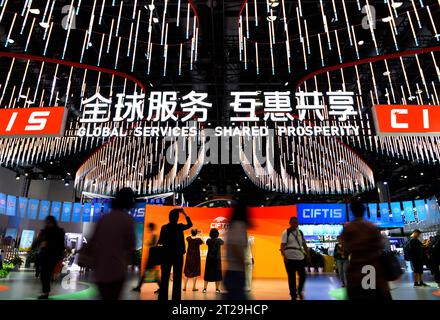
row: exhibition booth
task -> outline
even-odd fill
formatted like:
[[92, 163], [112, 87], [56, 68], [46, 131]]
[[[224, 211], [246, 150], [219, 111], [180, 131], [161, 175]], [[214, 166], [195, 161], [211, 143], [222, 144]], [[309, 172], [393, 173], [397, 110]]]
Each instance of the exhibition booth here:
[[[300, 204], [287, 206], [255, 207], [249, 208], [248, 212], [251, 223], [247, 233], [251, 241], [251, 248], [255, 263], [253, 273], [254, 278], [285, 278], [286, 274], [282, 258], [279, 251], [281, 235], [284, 230], [289, 227], [289, 219], [293, 216], [298, 217], [300, 228], [303, 232], [309, 247], [313, 250], [312, 262], [308, 270], [319, 272], [334, 272], [333, 250], [336, 242], [336, 237], [343, 231], [343, 225], [353, 219], [347, 204], [315, 203], [313, 204]], [[407, 221], [423, 221], [428, 218], [436, 220], [440, 219], [439, 206], [435, 200], [422, 200], [424, 205], [420, 206], [421, 202], [417, 200], [415, 202], [411, 201], [375, 204], [368, 204], [366, 218], [383, 230], [399, 230], [398, 236], [389, 237], [393, 250], [401, 254], [404, 241], [403, 227]], [[191, 219], [195, 228], [199, 231], [198, 235], [204, 242], [208, 239], [210, 228], [219, 229], [220, 237], [225, 237], [230, 224], [231, 208], [184, 207], [185, 212]], [[159, 227], [168, 223], [168, 214], [175, 206], [158, 206], [146, 205], [145, 210], [145, 218], [143, 238], [142, 261], [142, 266], [145, 266], [148, 254], [150, 235], [148, 228], [148, 223], [153, 223]], [[202, 245], [201, 250], [202, 266], [207, 252], [207, 245]], [[191, 230], [186, 230], [185, 237], [190, 235]]]

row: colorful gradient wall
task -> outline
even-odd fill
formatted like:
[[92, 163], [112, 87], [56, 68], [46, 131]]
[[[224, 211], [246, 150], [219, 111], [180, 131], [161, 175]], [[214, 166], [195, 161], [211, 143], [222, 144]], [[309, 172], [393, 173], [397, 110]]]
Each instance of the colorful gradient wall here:
[[[273, 207], [263, 207], [251, 208], [249, 212], [252, 224], [248, 231], [249, 236], [253, 238], [253, 251], [255, 263], [254, 268], [254, 278], [286, 278], [286, 275], [282, 258], [279, 251], [280, 245], [281, 234], [288, 226], [288, 221], [291, 216], [296, 216], [296, 206], [277, 206]], [[187, 207], [183, 209], [192, 219], [194, 227], [202, 232], [198, 235], [205, 240], [208, 237], [211, 227], [215, 227], [219, 229], [222, 237], [224, 238], [227, 226], [222, 218], [229, 219], [233, 209], [227, 208], [209, 208]], [[148, 245], [150, 237], [149, 233], [147, 229], [150, 222], [155, 223], [158, 228], [157, 233], [159, 234], [161, 225], [168, 223], [168, 213], [175, 207], [169, 206], [157, 206], [147, 205], [145, 212], [145, 224], [142, 260], [142, 266], [144, 266], [148, 255]], [[202, 267], [202, 277], [204, 269], [207, 245], [201, 245]], [[185, 223], [183, 217], [181, 217], [178, 223]], [[189, 229], [185, 233], [185, 237], [191, 234]], [[225, 249], [221, 254], [225, 255]]]

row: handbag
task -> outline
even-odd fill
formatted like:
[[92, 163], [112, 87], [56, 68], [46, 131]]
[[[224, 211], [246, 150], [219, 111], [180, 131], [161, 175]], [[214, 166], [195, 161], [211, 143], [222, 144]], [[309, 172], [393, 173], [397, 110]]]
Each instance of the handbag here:
[[147, 262], [146, 269], [150, 269], [158, 265], [162, 265], [165, 256], [164, 247], [162, 246], [154, 246], [149, 249], [148, 261]]
[[78, 254], [78, 258], [77, 263], [79, 267], [84, 268], [93, 269], [95, 266], [95, 254], [94, 245], [90, 242], [88, 243], [83, 245], [79, 251]]
[[400, 278], [400, 277], [403, 273], [402, 269], [398, 260], [394, 252], [390, 251], [383, 251], [382, 255], [380, 257], [380, 262], [382, 266], [384, 271], [384, 275], [387, 281], [394, 281]]

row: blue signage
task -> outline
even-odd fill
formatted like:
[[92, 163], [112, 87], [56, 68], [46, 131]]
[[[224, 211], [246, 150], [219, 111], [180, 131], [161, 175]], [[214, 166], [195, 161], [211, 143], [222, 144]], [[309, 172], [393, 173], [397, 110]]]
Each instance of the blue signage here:
[[71, 220], [73, 222], [80, 222], [81, 220], [82, 204], [80, 203], [74, 203], [73, 208]]
[[17, 197], [8, 195], [7, 198], [7, 202], [6, 215], [10, 216], [14, 216], [16, 215], [17, 201]]
[[399, 223], [403, 222], [402, 211], [400, 202], [392, 202], [391, 204], [391, 208], [392, 218], [393, 222]]
[[61, 221], [64, 222], [70, 222], [70, 217], [72, 209], [72, 203], [70, 202], [64, 202], [62, 208]]
[[5, 215], [6, 213], [6, 195], [4, 193], [0, 193], [0, 214], [1, 214]]
[[90, 222], [91, 214], [91, 203], [85, 203], [84, 205], [83, 212], [83, 216], [82, 221], [85, 222]]
[[413, 202], [411, 201], [405, 201], [403, 202], [402, 202], [404, 210], [405, 220], [407, 223], [411, 222], [415, 222], [415, 218], [414, 211]]
[[419, 222], [424, 221], [426, 221], [428, 217], [427, 212], [427, 208], [424, 200], [415, 200], [414, 202], [416, 209], [418, 220]]
[[370, 217], [370, 219], [369, 219], [372, 223], [376, 223], [378, 219], [378, 207], [377, 203], [369, 203], [368, 206]]
[[34, 234], [35, 233], [34, 230], [23, 230], [21, 236], [19, 247], [20, 250], [29, 250], [31, 247], [33, 242]]
[[28, 199], [23, 197], [19, 197], [18, 202], [18, 209], [19, 217], [24, 218], [26, 217], [26, 212]]
[[388, 202], [384, 202], [379, 204], [381, 220], [381, 223], [385, 223], [385, 224], [389, 222], [390, 220], [390, 213], [389, 206]]
[[429, 220], [435, 223], [440, 222], [440, 211], [439, 206], [436, 200], [428, 200], [428, 208]]
[[110, 202], [104, 202], [102, 212], [103, 215], [109, 213], [110, 211]]
[[145, 210], [146, 202], [138, 202], [132, 210], [130, 210], [130, 213], [133, 218], [135, 221], [136, 222], [143, 222], [144, 220], [145, 214]]
[[345, 204], [297, 204], [297, 210], [298, 220], [300, 224], [342, 224], [346, 222], [346, 208]]
[[30, 219], [35, 220], [37, 217], [39, 202], [39, 200], [33, 199], [29, 199], [27, 209], [27, 218]]
[[60, 218], [61, 206], [61, 202], [55, 201], [53, 203], [52, 201], [51, 211], [51, 215], [55, 217], [56, 220], [59, 220]]
[[16, 239], [17, 235], [17, 228], [7, 228], [5, 235], [6, 238], [11, 237], [12, 239]]
[[40, 204], [39, 216], [39, 220], [44, 220], [49, 214], [50, 205], [50, 201], [42, 200]]
[[101, 217], [102, 213], [101, 203], [99, 202], [98, 202], [94, 204], [93, 209], [93, 222], [97, 222]]

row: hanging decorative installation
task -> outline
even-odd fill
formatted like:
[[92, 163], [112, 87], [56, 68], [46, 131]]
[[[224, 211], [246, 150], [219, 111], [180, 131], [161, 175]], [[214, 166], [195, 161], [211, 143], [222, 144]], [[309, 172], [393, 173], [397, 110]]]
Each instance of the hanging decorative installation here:
[[[33, 54], [51, 57], [60, 55], [65, 60], [67, 52], [69, 60], [88, 63], [129, 72], [141, 68], [148, 75], [154, 72], [165, 75], [171, 72], [181, 75], [183, 67], [192, 70], [193, 65], [197, 60], [199, 25], [198, 16], [192, 0], [168, 0], [162, 1], [148, 0], [147, 4], [136, 1], [129, 3], [125, 1], [99, 0], [89, 1], [91, 8], [84, 9], [85, 3], [80, 0], [71, 0], [69, 4], [63, 4], [58, 0], [49, 0], [45, 2], [23, 0], [21, 1], [1, 1], [0, 6], [0, 22], [10, 25], [5, 46], [7, 47], [14, 43], [14, 47]], [[179, 65], [170, 65], [168, 55], [178, 55]], [[53, 8], [57, 6], [62, 6], [61, 15]], [[61, 47], [53, 43], [60, 40], [64, 43]], [[41, 36], [42, 45], [35, 39]], [[33, 41], [29, 41], [32, 35]]]
[[[0, 164], [9, 167], [27, 167], [54, 160], [65, 159], [70, 155], [96, 149], [80, 168], [75, 180], [77, 191], [89, 191], [111, 194], [123, 185], [129, 185], [140, 192], [153, 194], [186, 186], [196, 177], [203, 163], [203, 152], [197, 153], [198, 145], [203, 151], [204, 141], [202, 133], [196, 142], [186, 138], [182, 146], [166, 139], [144, 138], [113, 138], [82, 136], [78, 134], [84, 109], [83, 103], [92, 97], [97, 97], [108, 103], [109, 115], [115, 116], [116, 94], [131, 94], [144, 97], [146, 93], [143, 84], [128, 74], [140, 69], [146, 76], [175, 74], [182, 75], [184, 70], [191, 70], [198, 57], [199, 20], [192, 0], [136, 1], [131, 3], [121, 0], [95, 0], [88, 2], [72, 0], [65, 4], [55, 0], [40, 2], [26, 0], [13, 2], [6, 0], [0, 2], [0, 23], [8, 25], [5, 48], [23, 53], [1, 52], [0, 57], [5, 72], [0, 76], [0, 108], [19, 108], [53, 106], [63, 106], [69, 110], [64, 137], [0, 138]], [[165, 160], [165, 146], [175, 146], [179, 161], [188, 152], [182, 165], [178, 162], [169, 168]], [[124, 132], [134, 124], [126, 120], [94, 125], [95, 129], [108, 128]], [[167, 59], [178, 54], [178, 65]], [[21, 78], [10, 76], [17, 73], [23, 74]], [[122, 158], [114, 158], [116, 154]]]
[[113, 193], [122, 187], [130, 187], [142, 194], [157, 194], [181, 189], [189, 185], [198, 175], [204, 163], [205, 158], [205, 137], [204, 132], [199, 125], [196, 125], [200, 133], [197, 137], [179, 138], [138, 137], [114, 138], [96, 151], [84, 162], [77, 172], [75, 182], [75, 187], [78, 192], [84, 191], [109, 195]]
[[[252, 182], [263, 189], [284, 193], [307, 194], [343, 194], [366, 191], [374, 187], [374, 178], [372, 170], [358, 155], [345, 145], [333, 137], [277, 137], [273, 143], [262, 141], [260, 136], [241, 140], [240, 158], [243, 169]], [[252, 160], [247, 158], [244, 145], [251, 146], [253, 154]], [[263, 163], [257, 155], [264, 148], [266, 156]], [[270, 157], [271, 154], [276, 156]]]
[[[276, 0], [254, 1], [244, 0], [238, 17], [239, 55], [245, 70], [254, 71], [259, 75], [261, 71], [261, 62], [258, 57], [270, 56], [270, 65], [264, 67], [274, 75], [281, 72], [298, 73], [309, 70], [313, 61], [320, 55], [321, 67], [372, 56], [370, 48], [374, 48], [374, 54], [378, 56], [384, 53], [383, 45], [379, 47], [377, 37], [378, 30], [382, 25], [389, 26], [396, 51], [400, 49], [400, 42], [417, 47], [421, 46], [417, 34], [422, 31], [423, 27], [420, 16], [427, 16], [426, 26], [434, 30], [431, 40], [440, 41], [440, 36], [437, 32], [436, 22], [431, 12], [438, 9], [438, 3], [425, 5], [421, 2], [411, 1], [411, 4], [398, 6], [392, 1], [370, 4], [368, 0], [363, 2], [324, 0], [302, 3], [303, 1]], [[409, 44], [402, 27], [409, 23], [413, 42]], [[313, 17], [313, 31], [310, 30], [311, 19], [308, 17]], [[340, 39], [347, 39], [347, 43], [341, 43]], [[347, 12], [358, 12], [354, 15]], [[379, 12], [383, 15], [378, 17]], [[318, 11], [320, 15], [316, 17]]]
[[[54, 160], [87, 150], [91, 149], [105, 142], [105, 138], [78, 137], [75, 132], [79, 126], [78, 120], [81, 116], [83, 98], [98, 92], [102, 95], [112, 96], [113, 91], [144, 91], [137, 83], [128, 80], [121, 75], [90, 69], [85, 66], [76, 67], [71, 65], [45, 61], [36, 57], [15, 55], [15, 54], [0, 53], [2, 65], [9, 66], [8, 71], [0, 75], [0, 107], [5, 108], [21, 108], [55, 106], [68, 107], [68, 114], [65, 137], [0, 138], [0, 165], [14, 167], [18, 165], [26, 167], [40, 163]], [[11, 73], [22, 73], [22, 78], [11, 77]], [[114, 125], [126, 127], [127, 122]], [[37, 79], [32, 74], [38, 74]]]
[[438, 63], [440, 47], [428, 53], [408, 55], [404, 57], [385, 59], [381, 61], [366, 63], [333, 71], [320, 73], [303, 82], [298, 86], [298, 90], [304, 90], [325, 92], [330, 91], [352, 91], [356, 93], [355, 108], [360, 116], [348, 120], [347, 125], [359, 124], [361, 132], [358, 137], [341, 137], [342, 141], [352, 146], [362, 149], [382, 153], [392, 157], [430, 164], [439, 164], [440, 154], [440, 138], [436, 136], [393, 136], [383, 137], [374, 135], [374, 126], [372, 114], [372, 107], [376, 105], [427, 105], [440, 106], [440, 71]]

